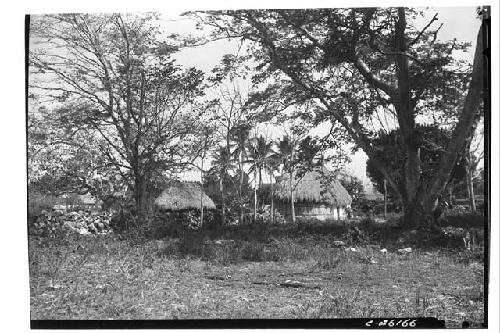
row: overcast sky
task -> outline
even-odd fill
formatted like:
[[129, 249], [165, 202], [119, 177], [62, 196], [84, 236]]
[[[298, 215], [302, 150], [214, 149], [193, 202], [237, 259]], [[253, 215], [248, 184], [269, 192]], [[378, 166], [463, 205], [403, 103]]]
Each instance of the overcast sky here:
[[[480, 21], [477, 17], [475, 7], [433, 7], [425, 10], [426, 16], [417, 19], [414, 23], [417, 28], [423, 28], [436, 13], [438, 14], [438, 21], [434, 22], [432, 27], [437, 27], [443, 22], [443, 26], [438, 35], [438, 39], [443, 41], [450, 40], [455, 38], [459, 41], [465, 41], [473, 43], [471, 52], [461, 55], [472, 63], [473, 54], [473, 50], [479, 29]], [[196, 48], [186, 49], [178, 53], [176, 57], [183, 64], [190, 66], [194, 66], [208, 72], [216, 65], [223, 54], [229, 53], [233, 53], [237, 51], [237, 41], [230, 41], [221, 40]], [[179, 16], [180, 13], [162, 13], [162, 25], [166, 33], [193, 34], [199, 35], [202, 32], [195, 30], [195, 21]]]
[[[412, 22], [417, 28], [423, 28], [435, 14], [438, 14], [438, 21], [435, 21], [431, 27], [437, 27], [442, 23], [444, 23], [438, 34], [438, 40], [447, 41], [455, 38], [459, 41], [470, 42], [473, 44], [468, 52], [456, 52], [454, 55], [458, 58], [464, 59], [472, 63], [475, 44], [480, 25], [480, 21], [477, 16], [475, 7], [431, 7], [425, 9], [425, 15]], [[182, 64], [186, 66], [193, 66], [202, 70], [208, 73], [214, 66], [218, 64], [223, 54], [236, 53], [238, 49], [238, 45], [237, 41], [220, 40], [200, 47], [185, 49], [176, 55], [177, 60]], [[198, 35], [205, 32], [196, 30], [194, 21], [183, 17], [179, 16], [180, 12], [162, 13], [162, 19], [161, 23], [165, 33], [192, 34]], [[352, 161], [346, 169], [362, 180], [367, 185], [369, 185], [369, 181], [366, 175], [366, 163], [367, 157], [364, 152], [359, 151], [352, 156]], [[184, 178], [188, 180], [199, 180], [199, 176], [197, 172], [185, 174]], [[321, 135], [324, 130], [318, 129], [315, 134]]]

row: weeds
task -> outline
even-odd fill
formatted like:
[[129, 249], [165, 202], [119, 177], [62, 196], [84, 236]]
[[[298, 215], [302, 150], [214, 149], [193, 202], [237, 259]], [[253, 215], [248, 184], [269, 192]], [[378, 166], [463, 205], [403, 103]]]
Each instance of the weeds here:
[[[472, 322], [481, 322], [483, 317], [484, 278], [482, 253], [479, 246], [466, 250], [461, 247], [440, 250], [413, 248], [413, 253], [402, 255], [394, 251], [408, 243], [396, 243], [402, 233], [386, 234], [399, 229], [365, 221], [354, 228], [316, 223], [310, 226], [299, 223], [286, 226], [269, 224], [258, 231], [249, 234], [249, 226], [235, 226], [222, 228], [217, 232], [210, 230], [183, 231], [174, 238], [152, 240], [142, 237], [124, 240], [111, 235], [100, 237], [85, 237], [74, 235], [64, 239], [48, 239], [30, 238], [30, 278], [32, 319], [125, 319], [268, 318], [329, 318], [407, 316], [423, 315], [441, 317], [456, 326], [465, 318]], [[303, 287], [280, 288], [287, 280], [300, 282]], [[336, 240], [343, 240], [346, 244], [336, 248]], [[388, 246], [388, 253], [380, 252], [380, 248]], [[53, 288], [47, 288], [52, 278]]]

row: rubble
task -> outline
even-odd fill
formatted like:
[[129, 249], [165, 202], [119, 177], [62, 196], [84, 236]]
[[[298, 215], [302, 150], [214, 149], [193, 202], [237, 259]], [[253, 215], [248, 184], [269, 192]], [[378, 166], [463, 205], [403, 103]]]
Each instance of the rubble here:
[[30, 230], [33, 234], [41, 236], [48, 236], [55, 235], [63, 231], [73, 231], [83, 235], [94, 234], [106, 234], [112, 231], [109, 225], [111, 214], [106, 212], [74, 211], [70, 212], [66, 212], [59, 210], [55, 210], [49, 211], [43, 210], [32, 225]]
[[403, 249], [399, 249], [396, 251], [400, 254], [407, 254], [412, 253], [412, 248], [401, 248]]
[[345, 251], [350, 252], [359, 252], [359, 250], [353, 247], [349, 247], [351, 248], [346, 248]]

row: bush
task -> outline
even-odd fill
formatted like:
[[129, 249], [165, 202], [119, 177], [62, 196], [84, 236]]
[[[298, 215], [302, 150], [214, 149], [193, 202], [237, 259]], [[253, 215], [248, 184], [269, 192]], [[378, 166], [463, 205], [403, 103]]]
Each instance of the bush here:
[[180, 239], [178, 246], [179, 250], [179, 254], [182, 256], [191, 256], [200, 257], [203, 255], [204, 247], [204, 235], [199, 232], [185, 232], [183, 236]]
[[258, 262], [260, 261], [264, 261], [265, 256], [264, 255], [264, 245], [261, 243], [247, 243], [242, 247], [241, 252], [241, 258], [245, 260]]
[[483, 214], [475, 213], [457, 213], [452, 211], [447, 213], [446, 213], [442, 220], [441, 225], [444, 226], [450, 226], [464, 228], [464, 229], [469, 228], [478, 228], [483, 229], [485, 220]]
[[28, 217], [30, 222], [34, 222], [39, 215], [44, 211], [51, 211], [53, 206], [57, 204], [57, 198], [52, 195], [46, 195], [38, 193], [30, 192], [28, 198]]
[[221, 211], [219, 210], [204, 210], [204, 217], [203, 224], [201, 227], [206, 230], [212, 230], [216, 231], [220, 229], [222, 226], [222, 220]]
[[[275, 211], [274, 217], [274, 221], [273, 222], [273, 217], [270, 211], [269, 210], [265, 210], [263, 211], [257, 212], [256, 217], [256, 222], [267, 224], [272, 224], [274, 223], [279, 224], [286, 223], [285, 219], [279, 212]], [[253, 213], [251, 218], [253, 223]]]
[[219, 241], [219, 243], [209, 242], [205, 242], [202, 254], [201, 259], [209, 262], [226, 266], [226, 265], [233, 264], [240, 262], [241, 258], [241, 243], [232, 241]]
[[349, 226], [343, 237], [347, 242], [349, 244], [356, 245], [360, 245], [369, 243], [370, 239], [369, 235], [370, 229], [368, 229], [365, 223], [364, 228], [362, 226], [361, 228], [355, 225], [351, 226]]
[[[185, 232], [201, 229], [200, 218], [200, 213], [196, 210], [189, 210], [172, 212], [168, 211], [156, 211], [152, 214], [146, 215], [139, 221], [133, 210], [124, 210], [114, 215], [111, 221], [111, 226], [115, 232], [124, 236], [134, 234], [140, 234], [144, 237], [149, 239], [178, 238], [183, 237]], [[217, 230], [216, 225], [217, 215], [207, 210], [204, 220], [203, 230]]]
[[138, 223], [136, 215], [133, 209], [122, 209], [119, 213], [115, 214], [110, 220], [110, 226], [115, 233], [120, 234], [125, 232], [138, 227]]
[[173, 241], [169, 241], [158, 249], [157, 255], [160, 257], [168, 257], [175, 256], [179, 255], [179, 242]]
[[144, 229], [144, 233], [147, 238], [152, 239], [177, 238], [181, 237], [187, 229], [184, 224], [181, 216], [176, 214], [166, 213], [159, 213], [161, 214], [156, 214], [150, 217], [148, 223]]

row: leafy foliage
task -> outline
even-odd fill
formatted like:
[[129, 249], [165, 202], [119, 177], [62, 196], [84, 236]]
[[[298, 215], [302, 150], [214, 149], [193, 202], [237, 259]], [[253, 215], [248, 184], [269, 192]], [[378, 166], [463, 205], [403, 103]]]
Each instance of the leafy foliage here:
[[[436, 126], [418, 126], [415, 138], [420, 148], [421, 172], [422, 178], [428, 181], [434, 177], [438, 170], [441, 155], [448, 145], [451, 135], [450, 131], [442, 129]], [[373, 145], [377, 148], [377, 158], [384, 163], [394, 179], [400, 187], [404, 187], [404, 175], [401, 167], [405, 162], [405, 158], [403, 150], [398, 140], [398, 131], [392, 131], [388, 133], [381, 132], [373, 141]], [[372, 159], [367, 159], [367, 174], [370, 178], [378, 191], [384, 194], [384, 176], [375, 166]], [[453, 170], [452, 179], [463, 179], [465, 176], [465, 169], [462, 161], [459, 160]], [[388, 194], [394, 200], [398, 199], [393, 189], [387, 186]]]
[[361, 180], [354, 176], [349, 175], [345, 174], [342, 174], [339, 178], [339, 180], [342, 185], [347, 191], [351, 197], [352, 199], [352, 206], [357, 206], [360, 202], [364, 194], [364, 188], [363, 184]]
[[[353, 8], [282, 10], [249, 10], [200, 12], [192, 14], [203, 24], [213, 27], [213, 38], [240, 38], [255, 62], [253, 82], [262, 89], [254, 93], [253, 103], [263, 105], [267, 99], [278, 109], [283, 110], [290, 106], [304, 106], [301, 118], [314, 125], [327, 120], [334, 128], [338, 125], [371, 159], [406, 206], [405, 221], [410, 225], [422, 220], [428, 222], [437, 200], [446, 185], [458, 154], [469, 133], [474, 116], [478, 109], [481, 92], [482, 50], [482, 27], [479, 32], [472, 73], [468, 64], [455, 58], [454, 53], [467, 50], [470, 44], [453, 41], [440, 42], [437, 37], [440, 27], [435, 28], [436, 16], [420, 31], [411, 22], [423, 13], [413, 8]], [[441, 154], [438, 171], [430, 181], [420, 176], [421, 169], [416, 139], [420, 117], [427, 117], [442, 123], [442, 119], [450, 120], [454, 129], [445, 154]], [[378, 127], [396, 128], [405, 160], [400, 167], [405, 176], [399, 183], [377, 158], [377, 151], [371, 146]], [[487, 18], [488, 9], [482, 12]]]
[[[101, 173], [103, 177], [115, 179], [115, 183], [124, 184], [133, 192], [138, 211], [142, 209], [146, 189], [151, 183], [151, 179], [162, 174], [167, 170], [172, 174], [185, 169], [199, 153], [197, 132], [198, 120], [203, 112], [196, 110], [195, 99], [202, 94], [203, 73], [193, 68], [182, 69], [170, 57], [178, 48], [173, 41], [169, 44], [160, 40], [160, 31], [154, 24], [154, 15], [135, 15], [106, 14], [98, 15], [76, 14], [37, 16], [33, 21], [33, 33], [34, 47], [30, 50], [31, 91], [48, 95], [58, 102], [58, 106], [48, 111], [51, 118], [43, 117], [44, 125], [54, 129], [43, 142], [58, 154], [65, 150], [67, 162], [53, 164], [67, 167], [60, 175], [47, 165], [47, 172], [56, 178], [45, 182], [68, 183], [68, 178], [80, 180], [74, 187], [90, 187], [94, 192], [98, 192], [87, 173]], [[75, 175], [72, 166], [92, 164], [84, 174]], [[68, 151], [67, 147], [84, 145], [81, 138], [85, 138], [86, 154], [81, 154], [74, 149]], [[51, 82], [40, 82], [46, 77], [54, 78]], [[58, 146], [53, 146], [52, 141], [57, 141]]]

